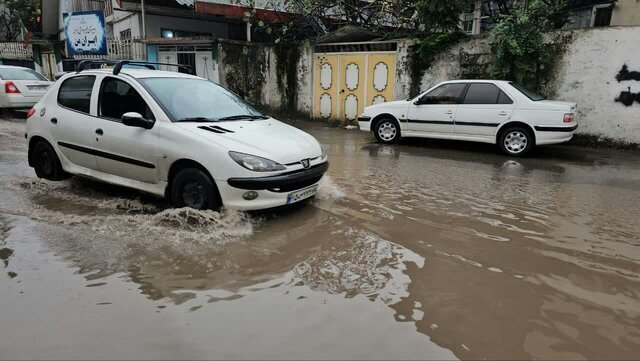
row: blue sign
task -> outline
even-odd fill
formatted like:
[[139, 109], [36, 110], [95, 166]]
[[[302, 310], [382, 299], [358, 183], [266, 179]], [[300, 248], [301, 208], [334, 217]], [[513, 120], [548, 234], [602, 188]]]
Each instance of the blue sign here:
[[65, 13], [63, 16], [67, 48], [69, 56], [80, 55], [107, 55], [107, 50], [106, 31], [104, 15], [102, 11], [88, 11], [86, 12]]

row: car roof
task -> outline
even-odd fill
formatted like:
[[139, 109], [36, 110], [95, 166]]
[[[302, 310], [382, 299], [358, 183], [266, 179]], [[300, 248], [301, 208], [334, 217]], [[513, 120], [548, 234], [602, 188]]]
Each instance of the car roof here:
[[15, 69], [24, 69], [33, 70], [33, 69], [25, 67], [18, 66], [6, 65], [0, 65], [0, 69], [4, 69], [8, 68]]
[[442, 82], [444, 83], [510, 83], [510, 81], [502, 80], [481, 79], [470, 79], [466, 80], [462, 79], [463, 80], [452, 80]]
[[[203, 78], [188, 74], [170, 71], [157, 70], [147, 69], [143, 69], [123, 68], [120, 72], [120, 74], [125, 74], [131, 77], [139, 79], [146, 78], [182, 78], [203, 79]], [[113, 74], [113, 68], [106, 68], [102, 69], [89, 69], [81, 71], [80, 74]]]

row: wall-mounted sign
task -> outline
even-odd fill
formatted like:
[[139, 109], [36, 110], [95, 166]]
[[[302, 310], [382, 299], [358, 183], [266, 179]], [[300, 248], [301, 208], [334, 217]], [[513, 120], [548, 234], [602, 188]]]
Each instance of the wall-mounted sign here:
[[85, 12], [68, 13], [64, 14], [64, 25], [68, 54], [69, 56], [80, 55], [107, 55], [106, 36], [105, 21], [103, 11], [89, 11]]

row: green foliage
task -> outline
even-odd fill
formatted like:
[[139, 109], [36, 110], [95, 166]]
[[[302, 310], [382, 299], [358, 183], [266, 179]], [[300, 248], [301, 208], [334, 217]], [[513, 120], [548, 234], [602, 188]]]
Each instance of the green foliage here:
[[[490, 75], [496, 78], [516, 81], [531, 87], [538, 89], [545, 71], [552, 63], [553, 47], [545, 42], [543, 31], [552, 28], [557, 14], [550, 10], [549, 6], [537, 0], [533, 0], [528, 5], [516, 7], [509, 14], [500, 16], [497, 25], [491, 32], [491, 45], [493, 56], [492, 63], [490, 67]], [[554, 18], [549, 17], [553, 12]]]
[[415, 3], [418, 16], [423, 22], [420, 26], [420, 30], [424, 30], [432, 32], [440, 32], [457, 31], [460, 27], [460, 15], [470, 11], [473, 7], [473, 0], [419, 0]]
[[39, 25], [36, 21], [36, 17], [40, 15], [39, 0], [0, 0], [0, 39], [7, 40], [18, 40], [20, 33], [20, 19], [24, 23], [25, 27], [31, 32], [41, 31]]

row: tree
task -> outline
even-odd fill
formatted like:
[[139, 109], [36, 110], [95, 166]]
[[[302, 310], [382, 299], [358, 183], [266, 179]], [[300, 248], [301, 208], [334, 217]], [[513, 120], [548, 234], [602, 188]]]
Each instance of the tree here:
[[553, 29], [557, 14], [553, 14], [547, 3], [541, 0], [533, 0], [514, 7], [508, 14], [499, 16], [498, 23], [491, 32], [491, 45], [493, 56], [493, 62], [490, 68], [490, 74], [496, 78], [516, 81], [537, 88], [541, 81], [541, 70], [551, 65], [553, 47], [545, 43], [543, 31]]
[[27, 29], [32, 32], [38, 30], [39, 25], [36, 18], [39, 16], [39, 10], [40, 0], [3, 0], [0, 6], [0, 38], [8, 40], [19, 40], [20, 34], [20, 20], [24, 24]]

